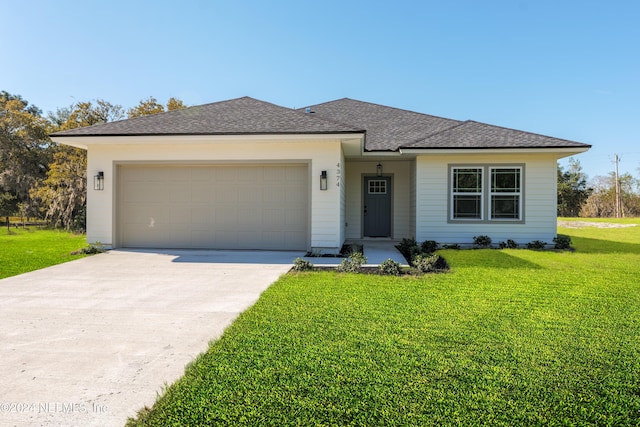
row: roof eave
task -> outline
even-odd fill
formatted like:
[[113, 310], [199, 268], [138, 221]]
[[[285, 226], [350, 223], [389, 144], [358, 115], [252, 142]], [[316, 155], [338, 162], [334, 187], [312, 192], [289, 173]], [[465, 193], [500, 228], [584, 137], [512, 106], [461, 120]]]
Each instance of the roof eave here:
[[400, 154], [408, 154], [412, 155], [425, 154], [435, 155], [458, 154], [507, 154], [511, 153], [516, 154], [538, 154], [545, 153], [556, 154], [560, 158], [580, 154], [589, 150], [592, 145], [586, 145], [582, 146], [568, 146], [546, 147], [497, 147], [475, 148], [399, 148]]
[[130, 145], [192, 143], [228, 142], [251, 141], [275, 141], [312, 140], [326, 140], [364, 138], [364, 132], [356, 131], [338, 132], [312, 132], [302, 133], [298, 132], [284, 133], [241, 133], [191, 134], [171, 134], [103, 135], [49, 135], [54, 142], [85, 149], [92, 145], [116, 145], [125, 144]]

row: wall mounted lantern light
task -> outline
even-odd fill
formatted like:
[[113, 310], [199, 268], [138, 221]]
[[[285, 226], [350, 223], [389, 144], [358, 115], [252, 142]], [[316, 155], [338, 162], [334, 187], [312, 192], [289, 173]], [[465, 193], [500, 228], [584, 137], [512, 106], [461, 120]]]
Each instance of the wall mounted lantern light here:
[[320, 179], [320, 190], [327, 190], [328, 186], [327, 177], [327, 172], [328, 171], [324, 170], [321, 172]]
[[378, 177], [381, 177], [382, 175], [382, 166], [379, 162], [376, 167], [376, 172]]
[[94, 177], [94, 190], [104, 190], [104, 173], [103, 171], [99, 171]]

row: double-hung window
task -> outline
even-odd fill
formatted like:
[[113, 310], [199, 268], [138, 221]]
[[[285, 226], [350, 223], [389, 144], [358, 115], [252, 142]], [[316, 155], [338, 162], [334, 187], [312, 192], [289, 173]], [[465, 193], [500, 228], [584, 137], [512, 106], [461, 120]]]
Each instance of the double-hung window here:
[[454, 166], [450, 168], [450, 220], [455, 221], [523, 221], [522, 209], [523, 195], [523, 166], [478, 166]]
[[490, 201], [490, 220], [519, 220], [521, 213], [521, 168], [517, 167], [504, 168], [502, 167], [490, 167], [491, 186]]
[[462, 219], [483, 220], [482, 200], [483, 196], [483, 169], [475, 167], [473, 168], [452, 168], [452, 175], [453, 182], [452, 189], [452, 219]]

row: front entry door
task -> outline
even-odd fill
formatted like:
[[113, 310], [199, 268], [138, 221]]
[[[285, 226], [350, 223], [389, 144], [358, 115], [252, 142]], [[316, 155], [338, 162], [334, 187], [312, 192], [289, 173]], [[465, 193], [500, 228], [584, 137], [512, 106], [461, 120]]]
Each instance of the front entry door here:
[[364, 182], [364, 207], [363, 211], [364, 225], [364, 237], [391, 237], [391, 177], [365, 177]]

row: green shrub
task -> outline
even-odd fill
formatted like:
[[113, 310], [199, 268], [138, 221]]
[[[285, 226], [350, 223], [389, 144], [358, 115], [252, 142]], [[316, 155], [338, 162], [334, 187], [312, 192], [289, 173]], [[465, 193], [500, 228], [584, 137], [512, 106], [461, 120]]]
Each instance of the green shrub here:
[[422, 242], [421, 247], [422, 252], [431, 254], [435, 252], [436, 251], [438, 247], [438, 243], [436, 241], [432, 240], [424, 240], [426, 241]]
[[367, 263], [367, 259], [361, 252], [356, 252], [351, 254], [348, 258], [342, 260], [341, 264], [337, 268], [338, 271], [343, 272], [359, 272], [363, 264]]
[[511, 249], [515, 249], [519, 246], [518, 245], [514, 240], [510, 239], [509, 239], [505, 242], [500, 242], [499, 245], [500, 249], [504, 249], [506, 248]]
[[83, 254], [87, 254], [89, 255], [102, 253], [106, 251], [106, 250], [103, 245], [99, 242], [94, 242], [96, 243], [92, 243], [85, 247], [79, 251]]
[[418, 245], [417, 241], [413, 238], [403, 238], [400, 242], [396, 247], [401, 253], [404, 253], [411, 250], [411, 248], [415, 247], [419, 246]]
[[491, 246], [492, 240], [489, 236], [485, 235], [481, 235], [479, 236], [474, 236], [473, 239], [474, 243], [474, 247], [479, 248], [488, 248]]
[[312, 263], [307, 260], [306, 260], [299, 257], [294, 260], [293, 265], [293, 270], [299, 272], [309, 271], [313, 270], [314, 266]]
[[412, 265], [419, 271], [423, 273], [443, 271], [450, 269], [445, 259], [437, 255], [418, 255], [413, 259]]
[[546, 242], [544, 242], [539, 240], [535, 240], [526, 244], [528, 249], [533, 249], [538, 250], [545, 249], [546, 245], [547, 245]]
[[571, 237], [566, 235], [559, 234], [552, 240], [555, 244], [555, 249], [565, 250], [571, 248]]
[[443, 248], [446, 249], [458, 250], [461, 249], [460, 245], [458, 244], [447, 244], [443, 245]]
[[395, 246], [404, 257], [408, 263], [411, 263], [412, 259], [418, 254], [422, 252], [420, 247], [417, 242], [414, 238], [403, 238], [399, 244]]
[[401, 271], [401, 265], [391, 259], [388, 259], [383, 262], [378, 267], [380, 272], [386, 275], [392, 275], [396, 276], [400, 275]]

